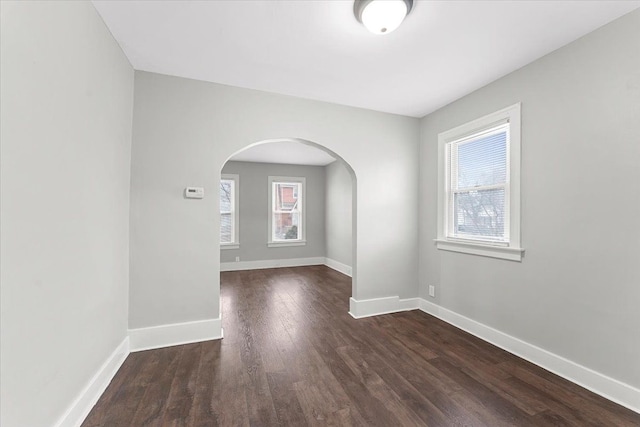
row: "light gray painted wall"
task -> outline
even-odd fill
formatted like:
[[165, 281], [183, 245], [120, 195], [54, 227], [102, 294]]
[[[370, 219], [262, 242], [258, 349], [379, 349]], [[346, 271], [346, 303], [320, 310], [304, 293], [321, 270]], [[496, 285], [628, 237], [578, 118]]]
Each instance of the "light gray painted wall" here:
[[[447, 308], [633, 386], [640, 387], [640, 280], [640, 229], [636, 226], [640, 213], [640, 9], [424, 118], [422, 122], [420, 164], [420, 295], [428, 299], [427, 285], [437, 285], [437, 303]], [[436, 236], [437, 199], [437, 134], [521, 100], [522, 104], [522, 243], [526, 251], [524, 261], [520, 263], [436, 250], [433, 241]]]
[[0, 424], [5, 427], [50, 426], [56, 422], [127, 334], [129, 243], [128, 237], [129, 217], [130, 154], [133, 94], [133, 70], [90, 2], [3, 2], [1, 6], [1, 179], [1, 368], [1, 393]]
[[348, 266], [352, 266], [352, 178], [345, 166], [338, 162], [334, 162], [326, 166], [326, 207], [325, 211], [326, 235], [326, 257], [344, 264]]
[[[219, 237], [218, 198], [208, 197], [202, 200], [185, 200], [182, 195], [185, 186], [203, 186], [208, 194], [216, 194], [222, 166], [233, 154], [256, 142], [276, 138], [300, 138], [318, 143], [338, 154], [351, 165], [357, 177], [357, 200], [358, 248], [355, 298], [362, 299], [398, 295], [405, 298], [417, 295], [417, 207], [419, 120], [400, 116], [192, 80], [136, 71], [132, 158], [130, 327], [135, 328], [219, 317]], [[384, 185], [390, 178], [408, 183], [400, 190]], [[379, 225], [399, 218], [400, 227], [390, 230]], [[385, 209], [386, 206], [405, 206], [403, 210]]]
[[[235, 257], [239, 256], [241, 261], [249, 261], [317, 257], [325, 257], [325, 224], [324, 217], [325, 195], [325, 166], [306, 166], [229, 161], [225, 164], [222, 173], [239, 174], [239, 195], [240, 249], [221, 249], [220, 262], [235, 262]], [[285, 247], [267, 247], [269, 213], [268, 176], [306, 177], [305, 215], [306, 223], [305, 230], [307, 242], [305, 246]]]

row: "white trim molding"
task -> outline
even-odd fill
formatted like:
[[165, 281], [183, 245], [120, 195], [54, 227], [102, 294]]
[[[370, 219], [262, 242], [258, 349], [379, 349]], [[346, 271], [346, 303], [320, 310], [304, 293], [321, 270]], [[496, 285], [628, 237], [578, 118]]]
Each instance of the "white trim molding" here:
[[294, 240], [292, 241], [277, 241], [269, 242], [268, 241], [267, 246], [271, 248], [283, 247], [304, 246], [307, 244], [306, 240]]
[[337, 261], [330, 258], [325, 258], [324, 265], [350, 277], [352, 277], [352, 270], [351, 266], [342, 263]]
[[160, 348], [212, 340], [223, 338], [222, 324], [220, 316], [219, 318], [173, 324], [170, 324], [129, 330], [129, 335], [131, 348], [131, 352]]
[[231, 243], [220, 243], [220, 249], [223, 250], [233, 250], [241, 248], [239, 244]]
[[124, 362], [130, 352], [129, 341], [129, 337], [125, 337], [86, 385], [66, 411], [55, 424], [56, 427], [79, 427], [84, 421]]
[[231, 212], [233, 220], [233, 241], [226, 243], [220, 242], [220, 247], [222, 250], [239, 249], [239, 191], [240, 179], [238, 174], [221, 174], [221, 181], [225, 180], [233, 182], [231, 199], [232, 197], [232, 208]]
[[[440, 250], [444, 250], [516, 261], [521, 261], [524, 251], [521, 247], [521, 197], [520, 192], [521, 170], [521, 104], [517, 103], [493, 113], [438, 134], [437, 220], [437, 232], [436, 247]], [[452, 151], [467, 138], [479, 136], [484, 132], [492, 132], [498, 126], [506, 126], [507, 143], [506, 152], [506, 179], [504, 183], [489, 186], [459, 189], [455, 191], [474, 191], [493, 188], [498, 185], [504, 189], [505, 196], [504, 219], [504, 241], [493, 242], [488, 238], [469, 236], [459, 236], [454, 233], [453, 216], [453, 192], [457, 188], [455, 166], [451, 159], [456, 157]]]
[[640, 390], [634, 387], [595, 371], [541, 348], [495, 329], [428, 301], [420, 298], [419, 310], [434, 316], [477, 337], [541, 367], [597, 394], [607, 399], [626, 407], [631, 410], [640, 413]]
[[505, 246], [490, 245], [475, 243], [470, 243], [459, 241], [435, 239], [436, 244], [438, 249], [443, 250], [482, 256], [505, 259], [515, 261], [521, 261], [524, 255], [525, 249]]
[[[306, 245], [306, 177], [301, 177], [268, 176], [268, 219], [268, 233], [267, 246], [273, 248], [277, 247], [296, 246], [301, 246]], [[298, 239], [284, 240], [275, 240], [273, 226], [274, 211], [276, 203], [275, 195], [273, 191], [275, 184], [295, 184], [300, 185], [298, 197], [298, 210], [299, 214], [298, 233]]]
[[404, 311], [414, 310], [419, 308], [419, 298], [404, 299], [400, 299], [399, 296], [393, 296], [389, 297], [385, 297], [363, 300], [357, 300], [353, 298], [350, 298], [350, 309], [349, 314], [356, 319]]
[[310, 257], [308, 258], [280, 259], [251, 261], [225, 262], [220, 264], [220, 272], [229, 271], [249, 270], [290, 267], [321, 265], [325, 264], [325, 257]]
[[329, 258], [321, 257], [309, 257], [307, 258], [279, 259], [250, 261], [228, 262], [224, 262], [220, 264], [220, 272], [233, 271], [278, 268], [289, 267], [298, 267], [307, 266], [324, 265], [352, 278], [352, 267]]

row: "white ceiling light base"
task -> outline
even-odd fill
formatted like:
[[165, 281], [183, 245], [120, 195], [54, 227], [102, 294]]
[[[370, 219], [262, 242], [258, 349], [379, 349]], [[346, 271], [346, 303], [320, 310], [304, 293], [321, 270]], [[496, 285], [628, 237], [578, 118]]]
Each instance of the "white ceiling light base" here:
[[411, 10], [413, 5], [413, 0], [355, 0], [354, 5], [354, 12], [356, 19], [360, 22], [371, 32], [378, 35], [387, 34], [397, 29]]

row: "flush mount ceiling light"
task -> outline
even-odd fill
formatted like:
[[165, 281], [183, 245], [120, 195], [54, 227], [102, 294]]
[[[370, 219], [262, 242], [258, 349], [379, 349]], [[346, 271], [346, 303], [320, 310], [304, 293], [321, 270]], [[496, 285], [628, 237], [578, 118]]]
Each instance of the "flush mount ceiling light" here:
[[358, 21], [362, 23], [368, 30], [375, 34], [388, 34], [397, 28], [412, 9], [413, 0], [355, 0], [354, 7], [354, 13]]

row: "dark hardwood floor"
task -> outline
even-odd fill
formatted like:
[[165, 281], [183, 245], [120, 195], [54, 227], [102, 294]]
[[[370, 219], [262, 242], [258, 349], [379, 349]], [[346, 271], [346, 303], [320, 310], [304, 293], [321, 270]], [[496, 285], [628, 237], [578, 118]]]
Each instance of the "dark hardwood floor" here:
[[347, 314], [351, 285], [350, 278], [323, 266], [221, 273], [224, 339], [135, 353], [130, 355], [82, 426], [129, 426], [158, 425], [200, 426], [345, 425], [374, 426], [640, 426], [640, 415], [615, 404], [422, 312], [414, 311], [356, 320]]

